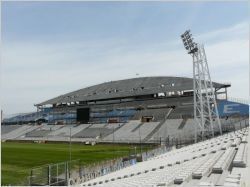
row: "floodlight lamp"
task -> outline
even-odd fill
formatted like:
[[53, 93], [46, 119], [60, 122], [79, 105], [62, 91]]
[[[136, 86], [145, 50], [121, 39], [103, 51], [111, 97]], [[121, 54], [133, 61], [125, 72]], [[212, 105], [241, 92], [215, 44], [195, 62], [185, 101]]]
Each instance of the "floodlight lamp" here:
[[181, 40], [185, 43], [186, 42], [186, 38], [184, 38]]
[[190, 30], [186, 30], [181, 36], [185, 49], [187, 50], [189, 54], [193, 54], [197, 52], [198, 51], [197, 44], [198, 43], [195, 43]]
[[188, 41], [187, 39], [188, 43], [192, 44], [193, 42], [192, 38], [188, 39]]

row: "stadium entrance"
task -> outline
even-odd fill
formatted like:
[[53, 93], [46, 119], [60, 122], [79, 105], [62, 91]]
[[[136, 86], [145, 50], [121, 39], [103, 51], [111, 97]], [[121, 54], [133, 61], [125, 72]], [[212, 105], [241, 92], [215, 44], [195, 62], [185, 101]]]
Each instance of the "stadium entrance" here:
[[142, 116], [141, 121], [142, 122], [149, 122], [153, 121], [153, 116]]
[[89, 108], [78, 108], [77, 111], [77, 122], [84, 123], [88, 123], [89, 122], [89, 118], [90, 114], [89, 116], [90, 110]]

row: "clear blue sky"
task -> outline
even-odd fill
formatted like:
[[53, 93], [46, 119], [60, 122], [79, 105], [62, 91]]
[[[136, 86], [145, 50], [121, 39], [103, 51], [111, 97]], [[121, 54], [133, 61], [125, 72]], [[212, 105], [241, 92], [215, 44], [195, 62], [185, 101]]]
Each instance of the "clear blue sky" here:
[[[232, 71], [236, 71], [239, 76], [246, 76], [248, 53], [245, 48], [245, 44], [248, 40], [248, 2], [242, 2], [142, 2], [2, 2], [2, 34], [3, 48], [2, 79], [3, 85], [2, 104], [3, 110], [7, 113], [24, 112], [32, 110], [34, 104], [58, 95], [89, 85], [112, 80], [134, 77], [137, 72], [142, 76], [161, 75], [179, 75], [192, 76], [191, 67], [183, 68], [181, 64], [192, 60], [184, 51], [179, 35], [187, 29], [191, 29], [196, 39], [206, 43], [208, 52], [208, 57], [213, 77], [217, 81], [226, 81], [238, 84], [244, 77], [230, 77]], [[243, 89], [239, 92], [240, 86], [232, 85], [231, 97], [247, 98], [249, 89]], [[231, 51], [239, 52], [239, 63]], [[233, 48], [235, 44], [239, 45], [237, 51]], [[219, 49], [222, 57], [217, 58]], [[158, 69], [154, 66], [158, 63]]]
[[96, 40], [100, 38], [127, 38], [125, 39], [141, 42], [157, 42], [170, 39], [174, 37], [179, 37], [179, 34], [188, 28], [192, 28], [197, 33], [208, 32], [223, 27], [227, 27], [244, 20], [247, 20], [247, 2], [223, 2], [219, 3], [211, 2], [204, 3], [198, 2], [189, 2], [185, 3], [179, 2], [4, 2], [2, 9], [3, 16], [2, 20], [3, 36], [3, 41], [20, 40], [52, 40], [56, 42], [64, 40]]

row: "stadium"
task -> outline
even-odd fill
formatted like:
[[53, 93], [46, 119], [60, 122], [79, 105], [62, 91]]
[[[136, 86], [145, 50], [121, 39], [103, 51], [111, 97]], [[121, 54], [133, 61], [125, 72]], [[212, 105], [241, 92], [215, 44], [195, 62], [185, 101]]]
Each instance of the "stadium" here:
[[[157, 167], [153, 165], [149, 170], [147, 163], [156, 162], [160, 164], [169, 150], [176, 146], [176, 151], [169, 151], [180, 156], [190, 148], [196, 150], [198, 154], [205, 155], [216, 148], [217, 150], [230, 148], [230, 154], [236, 155], [233, 147], [238, 147], [242, 136], [245, 142], [247, 132], [249, 109], [248, 105], [241, 102], [232, 101], [227, 98], [227, 89], [232, 85], [213, 82], [218, 108], [219, 115], [224, 136], [220, 138], [218, 128], [215, 134], [216, 138], [207, 140], [196, 145], [194, 140], [195, 130], [193, 93], [193, 79], [184, 77], [161, 77], [145, 77], [114, 81], [100, 84], [85, 88], [62, 95], [37, 104], [37, 112], [17, 115], [3, 120], [1, 128], [2, 138], [2, 142], [34, 142], [38, 143], [59, 142], [82, 143], [87, 145], [104, 144], [113, 144], [136, 145], [140, 150], [125, 158], [130, 160], [125, 159], [110, 163], [106, 168], [113, 167], [116, 168], [111, 170], [119, 170], [124, 167], [127, 170], [131, 171], [130, 167], [137, 167], [136, 162], [144, 161], [143, 163], [148, 170], [142, 167], [137, 173], [139, 178], [146, 177], [147, 171], [158, 171]], [[30, 185], [56, 185], [76, 184], [96, 178], [99, 181], [85, 184], [94, 185], [104, 183], [108, 180], [105, 174], [112, 172], [107, 170], [102, 170], [103, 162], [92, 170], [73, 174], [69, 178], [69, 173], [55, 183], [52, 179], [48, 181], [46, 177], [40, 181], [34, 177], [29, 182]], [[197, 151], [198, 147], [209, 144], [206, 141], [217, 146], [201, 151]], [[218, 158], [222, 155], [222, 151], [210, 156], [204, 157], [201, 161], [202, 163], [206, 157], [210, 161], [214, 157]], [[121, 183], [111, 182], [116, 178], [111, 177], [110, 181], [107, 185], [121, 186]], [[144, 147], [150, 144], [154, 146], [151, 150], [145, 152]], [[159, 165], [159, 173], [164, 171], [163, 166]], [[103, 183], [96, 177], [103, 175]], [[138, 173], [143, 173], [145, 169], [145, 175], [140, 176]], [[129, 181], [129, 175], [122, 173], [122, 175], [127, 176]], [[116, 176], [119, 179], [124, 176]], [[124, 179], [123, 184], [128, 179]], [[223, 140], [223, 143], [217, 143]], [[240, 148], [244, 150], [246, 147]]]
[[[189, 6], [173, 6], [172, 1], [165, 9], [155, 6], [142, 6], [137, 2], [131, 6], [123, 2], [120, 10], [117, 1], [114, 7], [111, 2], [105, 3], [100, 6], [99, 2], [87, 2], [87, 4], [70, 6], [70, 2], [66, 2], [64, 9], [55, 3], [43, 6], [41, 10], [35, 5], [12, 7], [20, 16], [10, 14], [10, 25], [28, 29], [28, 37], [22, 36], [19, 41], [26, 41], [20, 45], [11, 45], [6, 55], [5, 72], [5, 108], [1, 116], [1, 186], [71, 186], [122, 187], [155, 187], [159, 186], [172, 187], [250, 187], [250, 166], [249, 101], [234, 99], [228, 96], [232, 88], [244, 96], [246, 85], [241, 74], [246, 64], [239, 65], [246, 57], [240, 59], [245, 40], [230, 43], [232, 33], [239, 29], [239, 35], [244, 35], [242, 23], [226, 29], [208, 31], [210, 24], [219, 20], [218, 25], [222, 24], [222, 20], [216, 18], [211, 21], [211, 16], [217, 7], [209, 8], [199, 4], [190, 9]], [[188, 60], [175, 57], [179, 56], [179, 42], [172, 39], [185, 26], [191, 26], [197, 29], [201, 37], [209, 40], [210, 44], [208, 48], [217, 56], [229, 56], [221, 50], [230, 46], [236, 46], [228, 58], [216, 58], [212, 60], [220, 66], [215, 66], [217, 78], [211, 78], [204, 45], [195, 42], [189, 29], [179, 36], [192, 62], [193, 70], [186, 68], [183, 62]], [[68, 93], [56, 94], [56, 88], [64, 90], [73, 85], [80, 89]], [[28, 111], [29, 105], [36, 109], [32, 112], [15, 114], [10, 116], [4, 115], [14, 111]], [[145, 76], [133, 76], [135, 71], [149, 71]], [[221, 35], [226, 36], [223, 42], [215, 45], [213, 40], [217, 40]], [[231, 84], [217, 81], [220, 77], [235, 82]], [[234, 4], [226, 17], [229, 18], [236, 9]], [[103, 76], [102, 72], [108, 63], [106, 74], [113, 74], [108, 77]], [[25, 21], [11, 22], [15, 16]], [[118, 61], [122, 66], [110, 71]], [[90, 87], [77, 86], [83, 82], [87, 85], [92, 82]], [[182, 69], [170, 67], [176, 62], [176, 66], [183, 65]], [[148, 42], [151, 47], [138, 50]], [[193, 25], [194, 17], [199, 17], [200, 21]], [[208, 9], [209, 21], [203, 19]], [[127, 48], [134, 53], [127, 58]], [[185, 72], [190, 77], [176, 76]], [[217, 14], [221, 15], [223, 8], [218, 8]], [[126, 47], [128, 37], [133, 42]], [[32, 14], [26, 14], [26, 8], [31, 10]], [[178, 17], [182, 13], [183, 23]], [[5, 33], [16, 33], [10, 29]], [[96, 84], [101, 78], [103, 83]], [[235, 39], [242, 38], [234, 34]], [[87, 69], [92, 61], [94, 65]], [[25, 25], [27, 17], [29, 25]], [[32, 32], [40, 34], [32, 36]], [[141, 66], [149, 66], [146, 70]], [[3, 11], [8, 14], [13, 11]], [[41, 19], [36, 17], [41, 13]], [[234, 55], [236, 60], [230, 60]], [[103, 80], [113, 80], [106, 83]], [[10, 35], [11, 40], [16, 36]], [[169, 35], [165, 39], [166, 31]], [[71, 31], [63, 33], [66, 29]], [[134, 67], [136, 61], [140, 62]], [[125, 48], [119, 47], [125, 44]], [[13, 76], [7, 76], [13, 72]], [[149, 41], [146, 37], [154, 40]], [[36, 43], [37, 39], [42, 41]], [[176, 25], [176, 29], [171, 25]], [[158, 66], [155, 70], [153, 66]], [[20, 88], [20, 93], [16, 91]]]

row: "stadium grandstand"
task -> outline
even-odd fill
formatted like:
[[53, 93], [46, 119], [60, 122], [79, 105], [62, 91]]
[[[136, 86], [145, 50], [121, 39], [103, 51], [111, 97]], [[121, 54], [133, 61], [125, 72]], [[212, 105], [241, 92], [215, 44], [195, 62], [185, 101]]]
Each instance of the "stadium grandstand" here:
[[[1, 126], [2, 134], [2, 140], [7, 140], [11, 139], [20, 140], [36, 140], [67, 141], [67, 137], [71, 136], [73, 141], [79, 142], [88, 141], [130, 143], [153, 143], [192, 140], [194, 136], [193, 99], [193, 79], [182, 77], [142, 77], [137, 78], [107, 82], [78, 90], [48, 100], [35, 105], [37, 108], [37, 112], [22, 114], [4, 119]], [[218, 105], [219, 114], [224, 132], [240, 129], [248, 125], [249, 108], [247, 104], [228, 100], [227, 97], [227, 88], [231, 86], [230, 84], [224, 84], [213, 82]], [[220, 97], [224, 97], [224, 99], [217, 99]]]
[[[169, 150], [146, 160], [128, 167], [124, 167], [117, 165], [118, 170], [104, 175], [100, 167], [98, 171], [85, 175], [81, 179], [81, 186], [87, 186], [112, 187], [121, 186], [132, 187], [139, 186], [137, 187], [171, 186], [200, 187], [213, 187], [211, 186], [232, 187], [249, 186], [249, 158], [247, 161], [247, 155], [249, 155], [249, 132], [248, 128], [243, 128], [243, 129], [220, 136], [204, 141], [177, 149]], [[77, 181], [71, 180], [71, 184], [76, 184]]]

